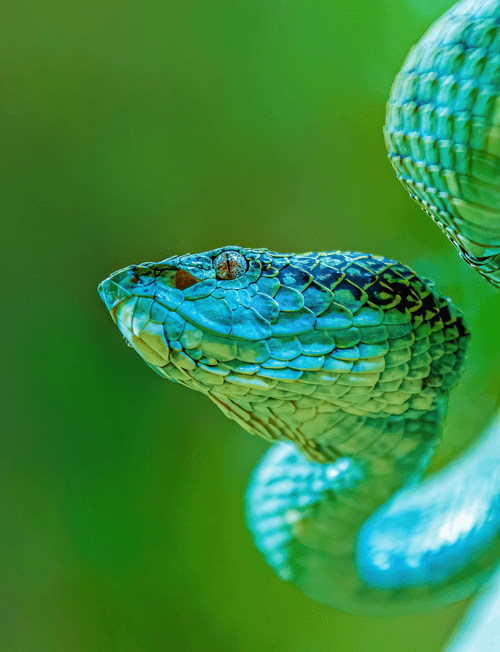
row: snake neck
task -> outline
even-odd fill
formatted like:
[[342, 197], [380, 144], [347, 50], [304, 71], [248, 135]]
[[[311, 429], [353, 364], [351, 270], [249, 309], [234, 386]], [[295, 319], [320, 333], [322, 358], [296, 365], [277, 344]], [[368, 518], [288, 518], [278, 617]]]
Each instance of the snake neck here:
[[447, 400], [443, 398], [434, 411], [421, 413], [420, 417], [411, 419], [393, 418], [381, 429], [380, 419], [372, 419], [365, 421], [362, 433], [338, 444], [339, 462], [326, 465], [326, 473], [332, 476], [332, 485], [326, 489], [328, 499], [318, 503], [312, 516], [297, 520], [295, 527], [297, 537], [303, 544], [322, 549], [331, 554], [347, 554], [353, 550], [361, 525], [375, 510], [390, 499], [398, 490], [412, 482], [420, 481], [428, 466], [430, 460], [441, 437], [442, 426], [447, 407]]
[[[303, 591], [320, 601], [349, 611], [372, 613], [382, 594], [377, 591], [367, 591], [356, 568], [356, 543], [362, 524], [401, 488], [421, 479], [441, 434], [441, 428], [446, 409], [446, 400], [442, 399], [432, 412], [424, 412], [416, 419], [392, 419], [382, 437], [392, 436], [393, 447], [384, 446], [384, 452], [376, 455], [375, 448], [357, 442], [357, 451], [330, 463], [311, 462], [292, 444], [280, 444], [271, 448], [256, 469], [247, 493], [247, 524], [254, 535], [256, 544], [268, 563], [282, 579], [296, 582]], [[364, 432], [380, 427], [375, 418], [372, 423], [365, 423]], [[337, 446], [347, 452], [347, 441]], [[392, 593], [388, 592], [387, 599], [392, 600]], [[351, 440], [350, 451], [356, 448]]]

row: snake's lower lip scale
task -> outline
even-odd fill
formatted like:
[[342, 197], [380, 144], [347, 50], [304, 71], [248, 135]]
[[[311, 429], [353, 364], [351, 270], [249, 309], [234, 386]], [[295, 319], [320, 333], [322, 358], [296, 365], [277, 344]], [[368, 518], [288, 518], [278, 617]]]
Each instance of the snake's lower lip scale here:
[[166, 375], [162, 368], [170, 363], [170, 353], [171, 349], [167, 340], [164, 341], [164, 347], [162, 350], [154, 349], [150, 346], [142, 339], [134, 334], [120, 318], [117, 314], [117, 323], [122, 334], [132, 348], [144, 359], [147, 364], [152, 365], [162, 374], [159, 375]]

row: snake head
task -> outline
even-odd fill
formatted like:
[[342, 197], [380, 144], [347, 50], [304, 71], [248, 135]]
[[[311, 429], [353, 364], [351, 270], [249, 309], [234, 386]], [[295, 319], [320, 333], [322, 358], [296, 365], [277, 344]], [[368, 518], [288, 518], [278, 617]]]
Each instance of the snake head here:
[[[157, 263], [143, 263], [120, 270], [101, 283], [99, 291], [125, 339], [159, 375], [206, 394], [226, 415], [240, 423], [246, 430], [270, 440], [292, 440], [308, 458], [322, 462], [361, 451], [379, 457], [398, 445], [402, 456], [414, 450], [422, 437], [408, 434], [404, 425], [438, 409], [440, 401], [458, 378], [465, 355], [467, 332], [459, 311], [427, 281], [408, 268], [386, 258], [350, 252], [311, 253], [299, 255], [230, 246], [199, 254], [170, 257]], [[428, 423], [427, 441], [435, 435], [439, 417], [435, 415]]]
[[221, 364], [228, 365], [239, 358], [241, 364], [267, 360], [271, 355], [263, 342], [271, 336], [271, 328], [267, 319], [277, 307], [268, 295], [255, 299], [259, 292], [255, 282], [260, 278], [262, 270], [270, 270], [272, 259], [264, 249], [251, 250], [229, 245], [206, 253], [171, 257], [157, 263], [143, 263], [118, 270], [99, 285], [98, 291], [125, 339], [156, 372], [176, 382], [180, 382], [205, 393], [222, 383], [222, 377], [231, 373]]

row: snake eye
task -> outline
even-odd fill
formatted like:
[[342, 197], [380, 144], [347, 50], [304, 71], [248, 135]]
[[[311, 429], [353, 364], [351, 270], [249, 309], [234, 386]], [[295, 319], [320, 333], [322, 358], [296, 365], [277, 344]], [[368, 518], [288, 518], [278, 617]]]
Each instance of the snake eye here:
[[243, 275], [248, 267], [245, 258], [240, 253], [232, 251], [228, 251], [220, 254], [214, 261], [214, 268], [219, 279], [224, 280], [230, 280], [235, 279]]

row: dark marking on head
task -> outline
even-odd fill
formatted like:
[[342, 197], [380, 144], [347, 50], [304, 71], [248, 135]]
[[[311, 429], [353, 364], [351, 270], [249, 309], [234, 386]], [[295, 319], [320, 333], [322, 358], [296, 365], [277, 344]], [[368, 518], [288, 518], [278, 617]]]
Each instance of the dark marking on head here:
[[188, 272], [182, 269], [178, 269], [176, 273], [175, 282], [175, 287], [180, 290], [184, 290], [201, 281], [192, 275]]

